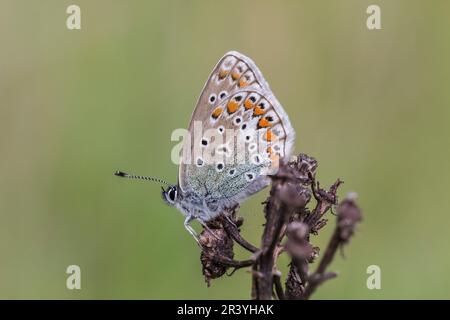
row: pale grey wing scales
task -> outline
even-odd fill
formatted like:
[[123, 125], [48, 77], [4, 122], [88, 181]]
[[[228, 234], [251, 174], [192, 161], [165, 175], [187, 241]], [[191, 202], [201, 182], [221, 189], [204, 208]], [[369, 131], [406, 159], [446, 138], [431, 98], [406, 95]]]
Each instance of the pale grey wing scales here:
[[[196, 177], [195, 179], [189, 179], [188, 186], [191, 190], [195, 190], [204, 196], [206, 200], [215, 201], [229, 202], [230, 205], [238, 202], [245, 197], [257, 192], [267, 185], [268, 181], [267, 176], [261, 175], [262, 165], [258, 166], [247, 164], [241, 164], [234, 166], [225, 166], [223, 173], [217, 173], [214, 165], [205, 166], [202, 170], [194, 169], [189, 173]], [[231, 176], [229, 170], [234, 170], [234, 174]]]

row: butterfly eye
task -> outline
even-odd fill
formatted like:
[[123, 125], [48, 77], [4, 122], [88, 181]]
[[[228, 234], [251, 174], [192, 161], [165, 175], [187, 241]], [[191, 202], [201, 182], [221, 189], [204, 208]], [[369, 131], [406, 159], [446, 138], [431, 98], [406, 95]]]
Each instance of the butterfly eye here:
[[175, 201], [177, 197], [177, 188], [175, 187], [169, 187], [169, 188], [167, 192], [167, 197], [169, 201], [174, 202], [175, 202]]

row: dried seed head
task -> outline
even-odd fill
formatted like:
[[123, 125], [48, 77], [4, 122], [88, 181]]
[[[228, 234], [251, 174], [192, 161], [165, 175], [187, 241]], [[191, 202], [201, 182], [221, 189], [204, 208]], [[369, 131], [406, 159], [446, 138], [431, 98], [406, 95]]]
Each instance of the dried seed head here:
[[203, 230], [199, 237], [199, 241], [202, 247], [202, 250], [200, 258], [202, 265], [202, 272], [209, 287], [211, 280], [222, 276], [227, 271], [227, 267], [220, 263], [214, 260], [214, 257], [220, 256], [232, 259], [234, 255], [233, 250], [233, 241], [228, 236], [224, 230], [217, 228], [218, 229]]
[[354, 199], [348, 197], [342, 201], [339, 205], [337, 209], [338, 221], [337, 221], [340, 233], [340, 237], [344, 243], [348, 242], [348, 241], [353, 234], [356, 226], [362, 219], [362, 214], [360, 209], [354, 200]]

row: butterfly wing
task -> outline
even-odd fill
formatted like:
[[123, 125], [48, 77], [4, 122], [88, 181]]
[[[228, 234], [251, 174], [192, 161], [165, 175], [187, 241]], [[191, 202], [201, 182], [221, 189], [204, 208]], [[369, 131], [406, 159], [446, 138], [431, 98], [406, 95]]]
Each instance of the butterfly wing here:
[[186, 138], [184, 148], [191, 152], [184, 152], [179, 174], [179, 185], [183, 191], [190, 191], [209, 199], [230, 205], [239, 201], [258, 191], [269, 183], [267, 173], [275, 161], [285, 161], [291, 155], [295, 134], [287, 115], [281, 105], [273, 94], [261, 73], [252, 60], [238, 52], [229, 52], [222, 57], [208, 79], [200, 96], [189, 126], [190, 137]]

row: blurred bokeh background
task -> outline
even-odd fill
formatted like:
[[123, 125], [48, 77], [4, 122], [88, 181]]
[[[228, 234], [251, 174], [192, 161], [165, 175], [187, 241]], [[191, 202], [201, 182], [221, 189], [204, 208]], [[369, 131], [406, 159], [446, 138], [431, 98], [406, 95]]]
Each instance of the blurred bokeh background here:
[[[450, 2], [401, 0], [289, 1], [48, 1], [0, 0], [0, 298], [60, 298], [65, 299], [250, 298], [250, 276], [244, 269], [216, 281], [207, 289], [201, 274], [198, 248], [183, 226], [183, 217], [160, 199], [160, 185], [119, 180], [112, 175], [116, 169], [159, 176], [176, 183], [178, 167], [170, 162], [171, 130], [186, 127], [202, 86], [217, 60], [228, 50], [242, 51], [257, 63], [289, 115], [297, 133], [296, 152], [305, 152], [319, 159], [318, 179], [327, 186], [340, 176], [345, 182], [339, 195], [356, 190], [365, 216], [354, 240], [346, 249], [346, 258], [337, 257], [332, 267], [340, 276], [321, 287], [314, 298], [331, 299], [450, 298], [450, 198], [449, 194], [450, 78]], [[267, 195], [266, 189], [243, 204], [241, 213], [245, 218], [244, 236], [259, 244], [263, 220], [261, 202]], [[72, 264], [81, 266], [82, 290], [66, 290], [66, 267]], [[73, 3], [81, 6], [82, 30], [66, 29], [66, 8]], [[368, 31], [366, 9], [371, 3], [381, 6], [382, 30]], [[374, 263], [382, 268], [382, 290], [368, 290], [366, 268]], [[313, 243], [324, 247], [332, 228], [332, 223]], [[288, 260], [283, 258], [279, 266], [285, 275]], [[247, 258], [247, 254], [239, 249], [237, 258]]]

